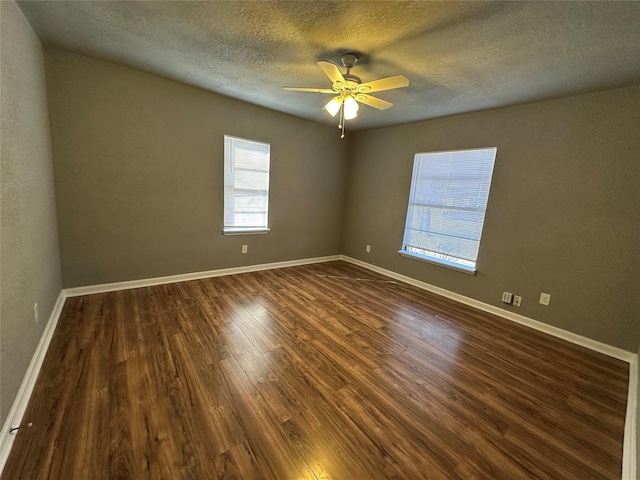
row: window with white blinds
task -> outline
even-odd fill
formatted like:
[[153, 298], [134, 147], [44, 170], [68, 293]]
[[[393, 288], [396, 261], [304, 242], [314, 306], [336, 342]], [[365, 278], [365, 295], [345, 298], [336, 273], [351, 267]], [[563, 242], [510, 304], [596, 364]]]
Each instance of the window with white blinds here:
[[237, 233], [267, 233], [268, 228], [269, 183], [270, 161], [270, 145], [268, 144], [224, 135], [224, 233], [230, 234]]
[[470, 273], [475, 273], [477, 260], [497, 148], [479, 149], [415, 154], [412, 181], [401, 254], [419, 259], [433, 262]]

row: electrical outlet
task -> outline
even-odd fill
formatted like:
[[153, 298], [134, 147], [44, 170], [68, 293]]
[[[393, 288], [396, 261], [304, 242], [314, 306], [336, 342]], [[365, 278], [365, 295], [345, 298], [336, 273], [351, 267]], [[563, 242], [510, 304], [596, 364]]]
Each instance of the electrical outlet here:
[[39, 319], [39, 310], [37, 301], [34, 305], [33, 310], [34, 308], [34, 314], [35, 322], [37, 323]]
[[512, 304], [513, 300], [513, 293], [508, 292], [504, 291], [502, 297], [502, 302], [508, 304]]
[[515, 295], [514, 294], [513, 301], [513, 305], [517, 307], [519, 307], [521, 306], [522, 298], [521, 296]]
[[246, 254], [248, 251], [248, 245], [242, 245], [242, 254]]
[[542, 292], [540, 295], [539, 303], [543, 305], [548, 306], [550, 303], [551, 294]]
[[371, 251], [371, 247], [370, 245], [366, 245], [366, 253], [370, 253]]

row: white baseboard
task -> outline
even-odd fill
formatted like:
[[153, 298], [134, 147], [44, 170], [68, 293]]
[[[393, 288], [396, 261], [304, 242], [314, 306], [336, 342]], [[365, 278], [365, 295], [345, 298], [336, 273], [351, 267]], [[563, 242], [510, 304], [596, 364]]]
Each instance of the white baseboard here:
[[637, 480], [637, 416], [638, 400], [637, 396], [638, 390], [638, 359], [636, 354], [635, 359], [629, 363], [629, 386], [625, 423], [623, 450], [622, 473], [622, 480]]
[[21, 423], [43, 362], [64, 305], [65, 297], [64, 293], [61, 291], [57, 299], [24, 377], [10, 411], [0, 432], [0, 475], [3, 470], [15, 438], [18, 433], [10, 434], [9, 430], [14, 427], [21, 425]]
[[122, 282], [66, 289], [61, 290], [50, 316], [9, 413], [0, 433], [0, 475], [1, 475], [15, 439], [15, 434], [9, 434], [10, 429], [21, 424], [25, 412], [43, 362], [61, 313], [66, 298], [70, 297], [172, 283], [191, 280], [280, 268], [340, 260], [341, 255], [334, 255], [271, 263], [199, 272], [131, 281]]
[[362, 261], [354, 258], [342, 255], [340, 259], [376, 272], [456, 301], [529, 327], [582, 346], [629, 363], [636, 359], [636, 354], [571, 332], [500, 308], [477, 300], [412, 278]]
[[328, 256], [199, 272], [138, 280], [64, 289], [60, 293], [11, 409], [0, 434], [0, 474], [1, 474], [16, 436], [8, 434], [10, 428], [20, 425], [66, 298], [97, 293], [109, 292], [206, 278], [339, 260], [343, 260], [456, 301], [479, 309], [568, 341], [624, 361], [629, 363], [629, 388], [625, 423], [622, 480], [636, 480], [636, 429], [638, 374], [638, 355], [532, 319], [494, 306], [362, 261], [345, 255]]
[[638, 355], [627, 351], [535, 320], [456, 293], [365, 262], [342, 254], [341, 259], [354, 264], [456, 301], [468, 305], [554, 336], [629, 363], [629, 380], [627, 406], [626, 412], [623, 451], [622, 480], [636, 480], [637, 461], [636, 442], [636, 426], [638, 383]]
[[206, 271], [151, 278], [131, 281], [127, 281], [96, 285], [71, 288], [64, 290], [66, 297], [70, 297], [138, 288], [208, 278], [273, 269], [274, 269], [318, 263], [340, 260], [342, 255], [332, 255], [334, 256], [317, 257], [295, 260], [253, 265]]

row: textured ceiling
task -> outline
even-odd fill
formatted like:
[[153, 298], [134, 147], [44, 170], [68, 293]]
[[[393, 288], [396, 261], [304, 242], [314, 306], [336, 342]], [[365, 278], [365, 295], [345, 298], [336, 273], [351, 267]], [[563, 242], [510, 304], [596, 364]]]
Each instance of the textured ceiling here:
[[330, 88], [330, 82], [314, 62], [324, 59], [339, 64], [340, 55], [350, 50], [362, 54], [361, 61], [352, 71], [365, 82], [401, 73], [410, 78], [410, 87], [375, 94], [395, 104], [390, 110], [379, 111], [363, 105], [357, 118], [349, 122], [349, 129], [370, 128], [640, 83], [640, 2], [433, 2], [393, 1], [381, 2], [269, 1], [247, 2], [99, 1], [23, 1], [18, 3], [43, 43], [119, 63], [226, 95], [309, 119], [335, 124], [335, 120], [321, 110], [330, 95], [282, 91], [283, 86]]

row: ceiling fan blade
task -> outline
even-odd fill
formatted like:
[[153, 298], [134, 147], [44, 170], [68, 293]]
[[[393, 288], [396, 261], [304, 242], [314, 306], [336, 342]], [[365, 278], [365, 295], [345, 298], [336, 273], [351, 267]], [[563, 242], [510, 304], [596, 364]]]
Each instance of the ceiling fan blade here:
[[284, 90], [291, 91], [309, 92], [322, 93], [330, 93], [334, 94], [337, 92], [332, 89], [320, 88], [295, 87], [284, 87]]
[[389, 108], [393, 105], [392, 103], [375, 97], [363, 94], [356, 94], [355, 98], [359, 102], [380, 110], [385, 110]]
[[318, 61], [317, 64], [323, 71], [331, 80], [334, 84], [338, 82], [345, 84], [346, 82], [343, 76], [336, 65], [330, 62], [322, 61]]
[[358, 86], [357, 91], [361, 93], [368, 93], [392, 89], [400, 88], [405, 87], [409, 85], [409, 79], [403, 75], [396, 75], [394, 76], [385, 78], [362, 84]]

